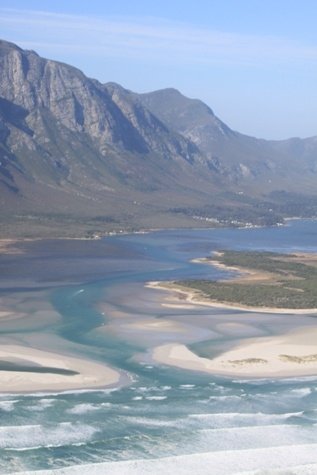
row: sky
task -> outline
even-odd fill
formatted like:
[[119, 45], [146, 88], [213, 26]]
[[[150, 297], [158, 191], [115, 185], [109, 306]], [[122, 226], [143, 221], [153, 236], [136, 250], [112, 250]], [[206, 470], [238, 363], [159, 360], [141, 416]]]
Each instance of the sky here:
[[92, 0], [85, 1], [76, 0], [0, 0], [0, 12], [1, 38], [13, 42], [26, 49], [33, 49], [44, 57], [68, 63], [80, 69], [88, 76], [103, 82], [113, 81], [136, 92], [147, 92], [173, 86], [188, 97], [199, 98], [209, 105], [217, 116], [233, 129], [248, 135], [269, 139], [317, 136], [316, 112], [317, 108], [317, 2], [313, 0]]

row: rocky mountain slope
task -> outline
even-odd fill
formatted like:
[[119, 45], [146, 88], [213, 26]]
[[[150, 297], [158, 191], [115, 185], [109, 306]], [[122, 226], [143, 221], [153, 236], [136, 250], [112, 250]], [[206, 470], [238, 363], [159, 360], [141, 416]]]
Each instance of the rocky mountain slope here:
[[143, 104], [172, 129], [180, 133], [194, 143], [209, 161], [211, 167], [221, 175], [225, 175], [230, 180], [238, 181], [246, 186], [256, 183], [264, 192], [267, 188], [274, 189], [286, 189], [299, 192], [315, 192], [317, 183], [316, 171], [317, 165], [317, 137], [303, 140], [296, 138], [284, 141], [271, 141], [258, 139], [244, 135], [232, 130], [214, 115], [213, 111], [205, 104], [199, 100], [186, 98], [175, 89], [167, 89], [140, 95]]
[[[296, 139], [280, 142], [271, 142], [248, 137], [233, 131], [218, 119], [208, 107], [200, 101], [189, 99], [172, 89], [138, 95], [114, 83], [101, 84], [96, 80], [87, 78], [82, 72], [71, 66], [42, 58], [33, 51], [26, 51], [11, 43], [0, 41], [0, 214], [3, 225], [2, 235], [11, 235], [14, 231], [24, 235], [49, 234], [70, 235], [109, 230], [208, 225], [212, 223], [273, 223], [297, 210], [309, 215], [314, 213], [317, 190], [317, 138], [304, 140]], [[288, 171], [285, 175], [285, 163]]]

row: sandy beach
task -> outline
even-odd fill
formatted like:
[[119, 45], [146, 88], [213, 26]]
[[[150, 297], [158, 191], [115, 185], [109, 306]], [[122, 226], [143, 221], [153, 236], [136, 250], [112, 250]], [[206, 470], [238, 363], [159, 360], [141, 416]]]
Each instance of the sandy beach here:
[[[277, 277], [275, 273], [252, 268], [233, 266], [229, 266], [211, 257], [204, 257], [200, 258], [191, 259], [191, 262], [196, 263], [211, 265], [222, 270], [229, 271], [233, 271], [237, 273], [237, 275], [231, 279], [225, 279], [226, 282], [255, 282], [275, 281]], [[303, 252], [296, 252], [291, 254], [292, 258], [292, 262], [299, 263], [316, 267], [317, 265], [317, 256], [315, 253]], [[214, 251], [211, 255], [220, 257], [224, 255], [224, 252]], [[284, 257], [279, 255], [278, 260], [289, 262], [289, 258], [287, 255]]]
[[19, 241], [18, 240], [10, 239], [0, 239], [0, 255], [3, 254], [13, 254], [13, 255], [22, 253], [22, 251], [16, 247], [15, 248], [15, 244]]
[[1, 254], [12, 255], [16, 255], [23, 254], [24, 250], [18, 247], [17, 244], [25, 242], [37, 241], [38, 239], [34, 238], [12, 239], [7, 238], [9, 239], [0, 239], [0, 256]]
[[[190, 370], [231, 377], [270, 378], [306, 376], [317, 375], [317, 328], [311, 327], [298, 327], [282, 335], [274, 336], [254, 336], [240, 340], [238, 335], [232, 348], [213, 358], [201, 357], [192, 351], [182, 342], [168, 342], [163, 345], [156, 346], [152, 351], [151, 356], [156, 362]], [[169, 292], [162, 299], [161, 305], [165, 307], [184, 309], [189, 305], [204, 306], [215, 308], [236, 310], [260, 314], [293, 315], [309, 315], [317, 313], [317, 308], [306, 308], [302, 309], [266, 307], [254, 307], [222, 301], [216, 301], [207, 297], [199, 290], [192, 289], [174, 282], [155, 282], [147, 282], [147, 287], [154, 289], [161, 289]], [[257, 283], [275, 282], [277, 274], [244, 268], [229, 267], [218, 261], [208, 258], [203, 258], [192, 261], [215, 266], [222, 269], [239, 272], [230, 282]], [[300, 263], [309, 263], [315, 266], [317, 261], [316, 255], [298, 253], [291, 258]], [[213, 254], [221, 256], [222, 252]], [[294, 278], [290, 274], [289, 279]]]
[[[285, 308], [263, 307], [253, 307], [244, 305], [232, 304], [225, 302], [220, 302], [205, 298], [203, 296], [200, 292], [181, 286], [174, 282], [166, 282], [152, 281], [145, 284], [148, 288], [164, 290], [173, 293], [174, 297], [168, 299], [162, 303], [163, 306], [174, 308], [178, 305], [178, 308], [186, 308], [186, 305], [190, 304], [207, 306], [215, 308], [224, 309], [239, 310], [253, 312], [285, 314], [308, 314], [306, 315], [317, 313], [317, 309], [299, 309]], [[178, 303], [175, 302], [177, 299]]]
[[151, 357], [158, 363], [174, 366], [179, 368], [203, 372], [216, 375], [232, 377], [261, 378], [275, 378], [317, 376], [317, 329], [306, 328], [281, 336], [274, 336], [248, 339], [232, 349], [221, 354], [215, 358], [211, 359], [200, 357], [183, 344], [176, 343], [163, 345], [154, 348]]
[[[29, 347], [25, 347], [18, 345], [1, 345], [0, 352], [1, 365], [15, 365], [17, 369], [25, 368], [23, 371], [17, 370], [0, 370], [0, 392], [25, 392], [48, 391], [60, 391], [73, 389], [96, 388], [111, 386], [119, 382], [120, 378], [120, 373], [100, 363], [45, 351]], [[38, 370], [42, 372], [32, 371], [32, 366]]]
[[[274, 281], [276, 277], [273, 273], [261, 271], [256, 269], [243, 268], [232, 266], [228, 266], [217, 260], [210, 258], [196, 258], [190, 262], [210, 265], [219, 269], [226, 271], [233, 271], [237, 273], [237, 276], [230, 279], [221, 280], [219, 281], [232, 282], [237, 282], [250, 283], [270, 281]], [[220, 256], [224, 253], [219, 252], [215, 252], [212, 254]]]
[[[236, 345], [231, 349], [212, 359], [198, 356], [185, 345], [179, 342], [169, 343], [154, 347], [151, 353], [151, 357], [155, 362], [193, 371], [200, 371], [210, 374], [231, 377], [264, 378], [270, 378], [297, 377], [317, 375], [317, 329], [313, 327], [303, 327], [284, 335], [265, 337], [249, 338], [241, 340], [236, 340]], [[147, 287], [169, 291], [166, 298], [162, 300], [162, 306], [182, 308], [189, 304], [208, 306], [214, 308], [240, 310], [260, 313], [305, 315], [316, 313], [317, 309], [301, 309], [253, 308], [211, 301], [203, 298], [199, 292], [179, 286], [175, 283], [157, 282], [148, 282]]]

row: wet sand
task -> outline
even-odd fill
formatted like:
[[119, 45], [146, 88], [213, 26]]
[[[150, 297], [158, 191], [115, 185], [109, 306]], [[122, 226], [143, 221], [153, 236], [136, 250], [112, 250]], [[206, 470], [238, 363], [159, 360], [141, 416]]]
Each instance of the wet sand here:
[[278, 378], [312, 376], [317, 375], [317, 329], [306, 328], [281, 336], [264, 337], [248, 339], [232, 349], [221, 354], [215, 358], [211, 359], [200, 357], [183, 344], [174, 343], [159, 346], [153, 349], [151, 356], [155, 362], [189, 370], [200, 371], [210, 374], [231, 377], [262, 378]]
[[[158, 319], [149, 316], [156, 313], [156, 302], [141, 299], [142, 310], [148, 311], [149, 315], [126, 311], [99, 304], [98, 308], [105, 313], [109, 310], [110, 322], [92, 331], [98, 334], [113, 332], [124, 336], [129, 341], [143, 339], [155, 362], [182, 368], [227, 376], [270, 377], [299, 376], [317, 374], [317, 351], [316, 346], [317, 334], [313, 333], [315, 339], [310, 345], [302, 343], [308, 336], [312, 337], [311, 329], [307, 330], [304, 337], [286, 335], [282, 337], [256, 338], [246, 340], [240, 345], [214, 359], [202, 358], [188, 349], [186, 344], [210, 338], [211, 331], [193, 321], [190, 326], [170, 317]], [[2, 392], [62, 391], [71, 389], [100, 388], [119, 384], [121, 374], [104, 364], [72, 356], [56, 353], [58, 346], [51, 348], [50, 351], [23, 344], [19, 345], [5, 339], [0, 347], [0, 386]], [[226, 304], [203, 299], [199, 293], [179, 286], [174, 283], [150, 282], [146, 287], [170, 291], [164, 303], [158, 295], [158, 305], [179, 309], [193, 309], [200, 305], [222, 309], [226, 308], [231, 309], [281, 314], [286, 313], [295, 314], [316, 313], [313, 309], [303, 310], [265, 308], [253, 308]], [[18, 312], [29, 303], [23, 300], [21, 307], [16, 304], [12, 313], [10, 306], [1, 308], [0, 317], [9, 321], [22, 316]], [[57, 320], [60, 315], [52, 313], [52, 309], [44, 305], [38, 317], [31, 312], [33, 318], [39, 320]], [[13, 370], [4, 369], [7, 364], [16, 365]], [[127, 296], [129, 301], [133, 300], [134, 292]], [[33, 371], [29, 369], [31, 365], [37, 368]], [[47, 317], [43, 310], [50, 312]]]
[[185, 332], [186, 328], [180, 324], [176, 322], [164, 319], [165, 320], [148, 319], [146, 320], [138, 320], [134, 323], [126, 324], [125, 327], [127, 329], [131, 328], [131, 329], [143, 331], [148, 331], [171, 332]]
[[[291, 317], [297, 315], [310, 315], [316, 313], [316, 309], [301, 309], [253, 308], [219, 303], [202, 298], [200, 293], [180, 286], [173, 282], [149, 282], [146, 287], [168, 291], [167, 296], [161, 300], [161, 305], [165, 307], [184, 309], [190, 304], [194, 306], [208, 306], [212, 308], [242, 310], [246, 312], [239, 314], [241, 319], [248, 315], [251, 323], [256, 325], [257, 315], [270, 314], [278, 316], [286, 314], [284, 318], [290, 318], [290, 325], [284, 334], [268, 336], [252, 336], [248, 338], [240, 331], [238, 322], [231, 322], [232, 337], [235, 335], [235, 325], [238, 325], [236, 337], [232, 344], [232, 348], [212, 358], [201, 357], [189, 349], [186, 341], [181, 342], [175, 338], [174, 342], [169, 341], [164, 344], [156, 346], [147, 354], [153, 362], [184, 369], [233, 378], [239, 377], [246, 378], [281, 378], [290, 377], [317, 376], [317, 329], [313, 325], [303, 326], [304, 322], [294, 327]], [[223, 314], [223, 325], [230, 324], [226, 320], [226, 314]], [[272, 331], [275, 327], [273, 322], [271, 322]], [[251, 312], [256, 313], [253, 317]]]
[[[100, 388], [114, 385], [120, 381], [120, 373], [100, 363], [37, 349], [20, 345], [1, 345], [0, 350], [0, 383], [1, 392], [25, 392], [48, 391], [61, 391], [73, 389]], [[15, 366], [17, 370], [5, 370], [1, 369], [4, 364], [8, 365]], [[32, 372], [32, 365], [34, 369]]]

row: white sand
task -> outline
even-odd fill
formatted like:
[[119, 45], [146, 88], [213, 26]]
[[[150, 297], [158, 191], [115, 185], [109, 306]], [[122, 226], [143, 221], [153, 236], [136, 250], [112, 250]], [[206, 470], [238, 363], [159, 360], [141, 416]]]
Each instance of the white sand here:
[[279, 377], [297, 377], [317, 375], [317, 329], [311, 328], [306, 328], [283, 336], [267, 337], [249, 339], [237, 347], [230, 350], [213, 359], [200, 357], [181, 344], [167, 344], [154, 348], [152, 356], [156, 362], [190, 370], [201, 371], [212, 374], [235, 377]]
[[[267, 307], [257, 307], [235, 304], [231, 304], [227, 302], [222, 302], [214, 301], [208, 298], [204, 298], [200, 291], [193, 290], [179, 285], [173, 282], [167, 282], [151, 281], [146, 284], [146, 287], [154, 289], [158, 289], [167, 291], [173, 294], [175, 299], [176, 297], [180, 303], [178, 308], [184, 308], [184, 303], [205, 306], [222, 309], [241, 310], [245, 311], [266, 313], [287, 314], [312, 314], [317, 313], [317, 308], [299, 309]], [[163, 302], [161, 306], [175, 308], [175, 304], [174, 299], [170, 297], [168, 301]]]
[[[225, 271], [232, 271], [237, 272], [237, 275], [230, 279], [220, 279], [217, 281], [224, 282], [240, 282], [249, 283], [271, 281], [276, 281], [276, 274], [269, 272], [259, 270], [255, 269], [251, 269], [244, 267], [229, 266], [217, 260], [209, 258], [198, 258], [193, 260], [190, 262], [196, 263], [200, 263], [207, 264]], [[223, 253], [219, 252], [214, 252], [214, 255], [223, 255]]]
[[103, 387], [115, 384], [119, 381], [120, 377], [119, 373], [103, 364], [50, 352], [39, 350], [34, 348], [17, 345], [1, 345], [0, 350], [0, 361], [5, 361], [27, 366], [34, 364], [41, 366], [69, 370], [78, 372], [78, 374], [72, 375], [66, 375], [50, 373], [39, 373], [28, 371], [0, 371], [0, 392], [18, 392], [51, 391]]

